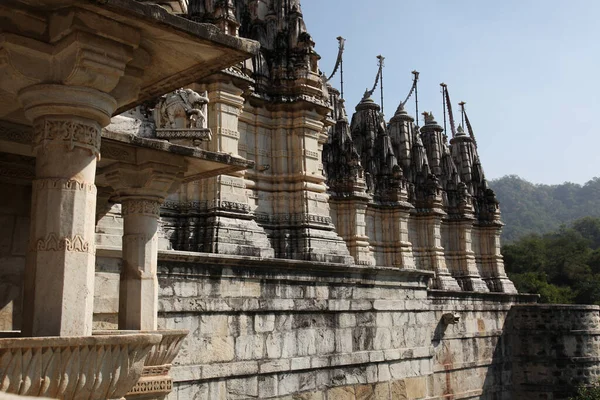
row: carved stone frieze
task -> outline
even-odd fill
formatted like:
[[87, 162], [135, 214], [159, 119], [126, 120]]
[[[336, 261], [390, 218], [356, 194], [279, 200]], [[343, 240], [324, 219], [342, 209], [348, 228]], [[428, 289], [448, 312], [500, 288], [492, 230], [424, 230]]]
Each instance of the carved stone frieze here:
[[0, 140], [19, 143], [28, 144], [32, 143], [33, 136], [33, 132], [31, 128], [27, 126], [17, 125], [9, 125], [3, 122], [0, 125]]
[[35, 172], [32, 166], [21, 165], [10, 163], [0, 162], [0, 176], [10, 178], [22, 179], [31, 180], [35, 178]]
[[40, 146], [44, 147], [53, 142], [57, 142], [64, 143], [69, 150], [73, 150], [77, 146], [88, 150], [98, 157], [100, 156], [101, 131], [100, 125], [94, 122], [76, 118], [68, 119], [46, 117], [38, 119], [34, 123], [34, 129], [35, 133], [33, 143], [35, 149]]
[[212, 134], [210, 129], [206, 128], [200, 129], [157, 129], [156, 133], [156, 137], [160, 139], [172, 140], [173, 139], [188, 139], [194, 141], [210, 141], [212, 138]]
[[158, 217], [160, 214], [160, 203], [158, 200], [136, 199], [127, 199], [122, 202], [122, 206], [121, 211], [123, 216], [134, 214], [141, 214], [154, 216]]
[[45, 189], [48, 190], [59, 190], [80, 191], [84, 191], [91, 194], [97, 194], [97, 189], [94, 183], [85, 182], [69, 179], [54, 179], [48, 178], [46, 179], [38, 179], [34, 180], [33, 184], [36, 189], [41, 190]]
[[165, 395], [171, 392], [173, 387], [173, 379], [170, 377], [149, 375], [151, 376], [143, 376], [136, 384], [126, 396], [127, 399], [134, 398], [141, 396], [145, 396], [152, 395], [156, 396]]
[[50, 233], [47, 237], [37, 240], [35, 247], [36, 251], [61, 251], [76, 252], [95, 253], [95, 244], [87, 242], [81, 235], [76, 235], [70, 238], [68, 237], [61, 237], [54, 233]]
[[102, 144], [102, 154], [103, 158], [105, 158], [122, 161], [127, 161], [132, 160], [133, 154], [126, 150], [121, 146], [109, 143]]

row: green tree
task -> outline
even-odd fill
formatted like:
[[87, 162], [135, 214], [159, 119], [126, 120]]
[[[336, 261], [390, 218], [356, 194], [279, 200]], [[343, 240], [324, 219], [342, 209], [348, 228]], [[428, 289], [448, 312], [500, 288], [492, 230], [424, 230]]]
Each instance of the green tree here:
[[555, 231], [541, 235], [535, 234], [529, 234], [511, 243], [504, 245], [502, 249], [507, 273], [521, 293], [539, 293], [541, 303], [561, 303], [600, 304], [600, 247], [595, 248], [596, 243], [600, 243], [600, 218], [587, 217], [575, 221], [569, 226], [562, 225]]
[[547, 276], [543, 273], [527, 272], [520, 274], [510, 274], [510, 278], [521, 293], [535, 293], [540, 295], [539, 303], [572, 304], [577, 294], [569, 287], [561, 287], [548, 283]]

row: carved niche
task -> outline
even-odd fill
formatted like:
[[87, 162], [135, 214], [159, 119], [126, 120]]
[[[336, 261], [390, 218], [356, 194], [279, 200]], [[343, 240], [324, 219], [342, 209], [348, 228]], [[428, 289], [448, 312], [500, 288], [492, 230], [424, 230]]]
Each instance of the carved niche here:
[[156, 136], [161, 139], [165, 139], [173, 143], [189, 146], [198, 146], [202, 140], [211, 140], [211, 132], [208, 127], [207, 114], [207, 105], [209, 101], [207, 92], [198, 93], [190, 89], [179, 89], [161, 97], [155, 107], [154, 114], [156, 125]]

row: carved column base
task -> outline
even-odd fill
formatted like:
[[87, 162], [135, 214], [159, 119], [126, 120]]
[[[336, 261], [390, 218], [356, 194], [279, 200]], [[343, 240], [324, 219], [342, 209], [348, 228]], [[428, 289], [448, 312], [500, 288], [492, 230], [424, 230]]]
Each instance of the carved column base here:
[[242, 255], [253, 256], [267, 258], [273, 258], [275, 254], [267, 235], [263, 228], [259, 226], [255, 220], [249, 219], [247, 215], [240, 215], [236, 218], [228, 215], [216, 215], [219, 211], [209, 212], [209, 216], [205, 219], [204, 236], [198, 246], [199, 251], [210, 252], [221, 254]]
[[481, 277], [477, 276], [454, 276], [463, 291], [485, 292], [489, 292], [490, 290], [487, 285]]
[[370, 245], [367, 237], [363, 238], [359, 238], [347, 240], [346, 241], [347, 246], [350, 253], [354, 258], [356, 265], [368, 266], [372, 266], [376, 265], [376, 262], [373, 253], [370, 249]]
[[350, 253], [353, 257], [356, 264], [365, 266], [377, 264], [366, 232], [366, 220], [368, 196], [364, 195], [362, 197], [356, 196], [356, 198], [349, 200], [342, 198], [336, 198], [332, 197], [329, 201], [333, 222], [339, 235], [345, 242]]
[[[354, 260], [349, 252], [345, 242], [333, 231], [329, 231], [306, 228], [300, 228], [298, 229], [287, 229], [277, 231], [277, 242], [280, 246], [276, 247], [276, 255], [280, 258], [286, 258], [309, 261], [335, 263], [350, 265], [354, 264]], [[277, 250], [280, 250], [278, 255]]]
[[458, 283], [456, 279], [452, 277], [449, 273], [437, 273], [433, 281], [433, 288], [435, 289], [451, 291], [460, 291], [462, 290]]
[[518, 294], [518, 291], [511, 280], [506, 276], [504, 277], [500, 277], [486, 278], [484, 279], [489, 289], [489, 291], [494, 292], [506, 293], [513, 294]]

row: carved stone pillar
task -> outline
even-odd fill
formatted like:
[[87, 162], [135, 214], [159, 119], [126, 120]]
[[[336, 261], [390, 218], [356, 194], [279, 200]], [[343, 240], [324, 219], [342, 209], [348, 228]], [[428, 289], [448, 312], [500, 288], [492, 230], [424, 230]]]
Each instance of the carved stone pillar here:
[[74, 336], [91, 334], [95, 264], [94, 233], [96, 202], [95, 172], [100, 150], [101, 127], [106, 125], [117, 104], [112, 97], [95, 89], [49, 84], [38, 84], [21, 91], [19, 97], [27, 117], [34, 123], [34, 152], [36, 156], [36, 178], [33, 183], [32, 198], [32, 224], [25, 285], [25, 302], [23, 330], [26, 335], [41, 336]]
[[122, 251], [123, 265], [121, 273], [119, 296], [119, 330], [157, 330], [158, 296], [157, 263], [158, 243], [158, 221], [160, 214], [160, 206], [168, 194], [179, 184], [185, 165], [183, 160], [166, 159], [149, 161], [143, 152], [137, 152], [137, 164], [130, 164], [119, 162], [111, 165], [103, 172], [122, 204], [123, 230]]
[[122, 249], [123, 267], [121, 274], [119, 296], [119, 328], [130, 330], [157, 330], [158, 294], [157, 265], [158, 239], [158, 220], [160, 213], [161, 199], [133, 197], [125, 197], [121, 198], [124, 233], [123, 231]]

